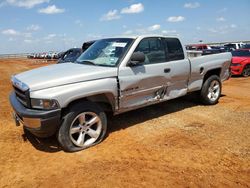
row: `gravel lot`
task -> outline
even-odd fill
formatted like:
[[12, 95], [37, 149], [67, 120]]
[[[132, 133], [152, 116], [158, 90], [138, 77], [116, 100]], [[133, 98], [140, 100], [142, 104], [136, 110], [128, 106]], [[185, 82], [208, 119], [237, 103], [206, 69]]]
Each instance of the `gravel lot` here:
[[48, 64], [37, 60], [17, 59], [0, 59], [0, 187], [91, 187], [225, 187], [250, 187], [250, 78], [233, 77], [228, 81], [224, 82], [222, 96], [218, 104], [214, 106], [204, 106], [200, 104], [192, 97], [186, 97], [130, 112], [112, 118], [109, 122], [109, 135], [101, 144], [83, 151], [75, 153], [66, 153], [61, 150], [54, 137], [47, 139], [38, 139], [24, 132], [21, 126], [16, 128], [12, 118], [12, 112], [8, 99], [11, 88], [10, 75]]

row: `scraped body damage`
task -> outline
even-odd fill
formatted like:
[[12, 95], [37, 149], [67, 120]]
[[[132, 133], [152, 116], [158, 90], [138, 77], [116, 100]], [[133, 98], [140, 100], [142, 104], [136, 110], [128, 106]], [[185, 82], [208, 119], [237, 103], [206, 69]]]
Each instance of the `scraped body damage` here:
[[[120, 100], [121, 99], [120, 107], [124, 109], [129, 108], [136, 106], [140, 106], [146, 103], [154, 102], [160, 99], [160, 96], [157, 95], [157, 92], [166, 90], [167, 89], [163, 89], [167, 87], [165, 77], [163, 76], [157, 76], [152, 74], [148, 74], [144, 75], [143, 74], [139, 75], [124, 77], [120, 80], [121, 90]], [[164, 92], [161, 98], [166, 94]]]
[[[142, 66], [130, 67], [120, 67], [119, 71], [120, 97], [120, 112], [126, 111], [159, 102], [164, 100], [168, 100], [174, 98], [187, 94], [187, 87], [190, 70], [190, 65], [188, 60], [180, 60], [182, 61], [177, 61], [161, 63], [157, 64], [150, 64]], [[164, 69], [170, 69], [170, 72], [165, 73]]]

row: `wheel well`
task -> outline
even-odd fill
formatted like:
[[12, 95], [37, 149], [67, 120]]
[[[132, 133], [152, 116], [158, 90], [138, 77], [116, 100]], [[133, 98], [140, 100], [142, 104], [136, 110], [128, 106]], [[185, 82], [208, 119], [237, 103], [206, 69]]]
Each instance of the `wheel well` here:
[[104, 94], [99, 94], [91, 96], [86, 97], [79, 99], [73, 101], [68, 104], [67, 107], [62, 109], [62, 113], [63, 115], [67, 112], [70, 107], [71, 106], [82, 101], [88, 101], [93, 102], [99, 105], [105, 112], [109, 113], [113, 113], [115, 109], [115, 98], [112, 94], [106, 93]]
[[246, 66], [250, 66], [250, 63], [249, 63], [245, 64], [246, 65], [242, 68], [244, 69]]
[[208, 71], [207, 72], [204, 77], [203, 80], [203, 84], [210, 76], [214, 75], [218, 75], [216, 76], [220, 77], [221, 69], [222, 68], [215, 68], [217, 69], [213, 69]]

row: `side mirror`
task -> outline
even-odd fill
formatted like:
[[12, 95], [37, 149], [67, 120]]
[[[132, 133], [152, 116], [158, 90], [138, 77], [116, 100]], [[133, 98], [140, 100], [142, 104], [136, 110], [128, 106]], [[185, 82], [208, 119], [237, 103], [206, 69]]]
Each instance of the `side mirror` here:
[[131, 57], [129, 64], [129, 66], [136, 66], [144, 63], [145, 59], [145, 54], [142, 52], [134, 52]]

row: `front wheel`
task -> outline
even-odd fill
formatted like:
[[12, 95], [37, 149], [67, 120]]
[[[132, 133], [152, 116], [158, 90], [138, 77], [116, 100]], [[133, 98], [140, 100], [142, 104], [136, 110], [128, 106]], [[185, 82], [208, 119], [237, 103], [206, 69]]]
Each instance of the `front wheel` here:
[[203, 104], [209, 105], [213, 105], [217, 103], [220, 97], [221, 93], [221, 82], [219, 77], [215, 75], [212, 75], [205, 81], [203, 85], [200, 93], [200, 97]]
[[58, 140], [60, 144], [65, 151], [72, 152], [82, 150], [95, 145], [101, 142], [104, 138], [106, 133], [107, 127], [107, 120], [106, 115], [100, 107], [94, 103], [86, 101], [73, 105], [70, 109], [68, 113], [64, 116], [62, 124], [58, 132]]
[[250, 76], [250, 65], [246, 65], [242, 73], [243, 78], [244, 77], [246, 77]]

